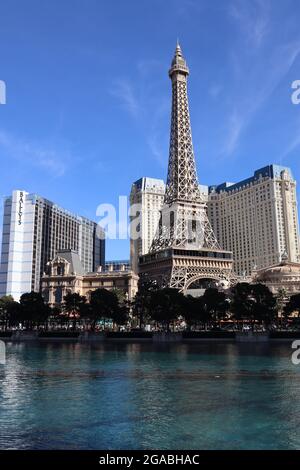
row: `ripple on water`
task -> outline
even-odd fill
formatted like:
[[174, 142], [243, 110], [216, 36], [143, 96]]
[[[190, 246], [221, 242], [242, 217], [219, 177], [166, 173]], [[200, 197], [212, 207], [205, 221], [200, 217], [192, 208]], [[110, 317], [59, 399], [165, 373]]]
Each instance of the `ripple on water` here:
[[0, 369], [0, 448], [23, 449], [102, 449], [141, 448], [174, 449], [178, 448], [203, 449], [269, 449], [276, 448], [296, 449], [300, 447], [300, 370], [291, 364], [289, 345], [248, 346], [231, 344], [158, 346], [149, 344], [126, 345], [122, 344], [106, 345], [51, 344], [39, 345], [9, 345], [6, 366]]

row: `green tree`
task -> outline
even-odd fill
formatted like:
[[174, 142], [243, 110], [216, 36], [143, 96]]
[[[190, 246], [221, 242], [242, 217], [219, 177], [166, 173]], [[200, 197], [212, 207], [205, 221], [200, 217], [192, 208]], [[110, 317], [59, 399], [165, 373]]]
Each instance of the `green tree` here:
[[63, 311], [67, 317], [67, 318], [69, 322], [72, 318], [73, 326], [74, 331], [76, 329], [76, 325], [81, 313], [82, 307], [86, 302], [86, 297], [82, 296], [78, 293], [73, 293], [69, 292], [64, 296]]
[[252, 311], [252, 315], [254, 319], [268, 327], [275, 318], [276, 316], [276, 298], [267, 286], [263, 284], [259, 283], [257, 284], [251, 285], [251, 295], [253, 300]]
[[8, 324], [9, 327], [18, 327], [20, 322], [22, 322], [21, 307], [20, 303], [16, 301], [13, 301], [7, 304], [7, 314], [9, 319]]
[[202, 297], [194, 297], [190, 295], [185, 297], [185, 302], [184, 307], [183, 316], [187, 325], [189, 330], [192, 327], [197, 328], [200, 323], [206, 324], [206, 313], [204, 307], [203, 300], [202, 302]]
[[85, 326], [90, 325], [92, 325], [91, 324], [93, 320], [93, 314], [91, 304], [88, 302], [84, 303], [83, 303], [80, 308], [80, 317], [84, 322]]
[[119, 304], [125, 304], [127, 301], [127, 297], [126, 293], [123, 289], [117, 288], [112, 289], [112, 292], [115, 293], [118, 299]]
[[[62, 309], [60, 305], [56, 305], [52, 307], [49, 307], [49, 317], [48, 319], [50, 323], [50, 327], [51, 325], [51, 321], [57, 325], [59, 322], [62, 326], [62, 322], [66, 321], [65, 320], [65, 316], [62, 313]], [[48, 328], [48, 323], [47, 321], [46, 328], [47, 330]]]
[[150, 305], [151, 319], [160, 324], [168, 331], [170, 330], [170, 323], [175, 321], [180, 316], [184, 314], [185, 310], [185, 299], [183, 294], [176, 289], [168, 288], [162, 288], [164, 289], [154, 290], [151, 293]]
[[220, 291], [216, 288], [207, 288], [204, 294], [201, 299], [201, 302], [203, 306], [203, 311], [202, 315], [205, 317], [206, 321], [212, 320], [213, 322], [218, 323], [220, 320], [225, 318], [229, 307], [229, 302], [227, 297], [224, 292]]
[[127, 305], [125, 304], [121, 305], [119, 305], [112, 313], [112, 319], [115, 324], [120, 325], [124, 325], [128, 322], [129, 316], [129, 309]]
[[267, 328], [276, 316], [276, 298], [265, 284], [259, 284], [237, 283], [232, 290], [232, 299], [231, 308], [235, 319], [247, 320], [251, 322], [253, 329], [255, 321], [263, 323]]
[[232, 288], [231, 293], [232, 298], [230, 308], [232, 313], [235, 320], [249, 320], [252, 322], [254, 321], [253, 314], [253, 307], [254, 301], [252, 296], [251, 287], [250, 283], [241, 282], [243, 283], [238, 283]]
[[42, 296], [40, 293], [32, 292], [28, 293], [25, 293], [21, 296], [20, 301], [20, 318], [22, 325], [26, 327], [26, 329], [31, 330], [36, 326], [46, 322], [50, 312], [48, 305], [46, 305]]
[[112, 291], [109, 291], [105, 289], [100, 288], [91, 292], [90, 303], [90, 308], [88, 313], [91, 321], [91, 327], [93, 331], [96, 326], [97, 321], [103, 320], [104, 325], [105, 330], [105, 322], [108, 320], [112, 320], [117, 315], [119, 307], [118, 298], [116, 294]]
[[132, 311], [133, 315], [137, 320], [140, 329], [150, 317], [151, 293], [157, 290], [157, 286], [155, 282], [144, 275], [141, 275], [138, 284], [138, 290], [132, 303]]
[[292, 295], [289, 300], [284, 309], [284, 315], [287, 317], [292, 313], [296, 312], [298, 317], [300, 316], [300, 293], [297, 294], [293, 295]]
[[3, 326], [4, 326], [4, 330], [7, 330], [10, 320], [11, 312], [11, 308], [10, 310], [11, 305], [14, 301], [13, 297], [10, 295], [5, 295], [0, 298], [0, 321]]

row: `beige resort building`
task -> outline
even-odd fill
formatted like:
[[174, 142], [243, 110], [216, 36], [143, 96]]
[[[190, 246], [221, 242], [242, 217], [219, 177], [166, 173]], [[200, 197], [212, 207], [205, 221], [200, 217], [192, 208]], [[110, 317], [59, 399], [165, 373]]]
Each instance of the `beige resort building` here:
[[85, 296], [89, 299], [91, 291], [101, 288], [109, 290], [117, 289], [123, 291], [128, 300], [132, 300], [137, 292], [138, 286], [138, 276], [131, 270], [126, 262], [114, 263], [106, 263], [104, 270], [101, 265], [96, 272], [86, 273], [84, 271], [77, 252], [70, 250], [65, 250], [59, 252], [53, 259], [47, 263], [47, 270], [42, 279], [42, 294], [46, 302], [52, 306], [62, 303], [64, 297], [68, 292], [75, 293], [75, 292]]
[[[203, 199], [207, 204], [207, 214], [217, 239], [222, 248], [233, 252], [233, 271], [240, 276], [250, 276], [254, 267], [262, 269], [279, 263], [283, 252], [287, 252], [290, 260], [297, 264], [300, 260], [300, 249], [297, 205], [296, 182], [289, 168], [272, 164], [256, 170], [252, 176], [242, 181], [235, 183], [225, 183], [213, 186], [198, 186]], [[140, 237], [136, 240], [131, 240], [131, 264], [137, 272], [138, 257], [148, 253], [157, 228], [159, 218], [158, 214], [163, 204], [165, 186], [163, 180], [156, 180], [152, 178], [143, 178], [133, 184], [130, 197], [131, 203], [141, 203], [142, 207], [139, 218], [140, 226]]]
[[255, 171], [253, 176], [243, 181], [234, 184], [230, 183], [225, 183], [218, 186], [210, 186], [208, 200], [208, 215], [217, 238], [222, 247], [233, 252], [234, 266], [234, 272], [239, 275], [251, 275], [253, 268], [262, 269], [280, 263], [282, 253], [286, 252], [290, 261], [296, 264], [300, 262], [300, 252], [298, 218], [296, 190], [296, 183], [289, 168], [272, 164]]
[[290, 296], [300, 292], [300, 263], [290, 261], [285, 253], [280, 262], [269, 267], [253, 271], [252, 276], [252, 282], [265, 284], [276, 296], [281, 290], [285, 291], [287, 296]]

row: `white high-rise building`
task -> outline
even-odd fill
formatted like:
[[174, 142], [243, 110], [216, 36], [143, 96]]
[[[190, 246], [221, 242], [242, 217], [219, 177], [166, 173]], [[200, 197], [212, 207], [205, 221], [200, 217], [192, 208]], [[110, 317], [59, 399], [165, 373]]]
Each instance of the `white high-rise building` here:
[[[136, 273], [138, 270], [138, 257], [148, 253], [153, 240], [156, 234], [161, 210], [163, 205], [165, 190], [165, 185], [164, 180], [147, 177], [142, 177], [134, 183], [132, 185], [130, 196], [130, 205], [139, 204], [141, 209], [137, 222], [132, 225], [133, 230], [138, 229], [139, 237], [135, 238], [131, 232], [130, 253], [130, 263], [133, 269]], [[208, 186], [203, 185], [199, 185], [199, 190], [203, 201], [207, 201], [208, 195]]]
[[97, 224], [90, 220], [72, 213], [62, 208], [40, 196], [20, 190], [15, 190], [11, 197], [7, 197], [4, 202], [4, 206], [0, 276], [0, 295], [12, 295], [17, 301], [23, 293], [40, 290], [41, 278], [49, 261], [54, 258], [58, 251], [69, 249], [77, 252], [85, 272], [91, 272], [96, 270], [97, 266], [105, 264], [105, 241], [102, 237], [98, 237]]
[[269, 165], [254, 172], [252, 177], [237, 183], [224, 183], [220, 185], [209, 187], [208, 204], [208, 215], [214, 231], [219, 242], [222, 247], [233, 252], [234, 270], [239, 275], [245, 274], [250, 275], [253, 269], [259, 269], [270, 266], [281, 260], [281, 256], [286, 253], [290, 261], [300, 262], [299, 234], [296, 189], [296, 183], [289, 168], [276, 165]]
[[[131, 265], [134, 272], [138, 272], [138, 257], [149, 252], [150, 247], [157, 230], [160, 214], [160, 212], [163, 202], [165, 190], [165, 185], [163, 180], [154, 178], [142, 177], [132, 185], [130, 196], [130, 205], [132, 206], [138, 204], [137, 210], [133, 212], [138, 214], [138, 218], [133, 216], [136, 221], [131, 227], [130, 256]], [[136, 232], [138, 232], [138, 237], [136, 237]]]

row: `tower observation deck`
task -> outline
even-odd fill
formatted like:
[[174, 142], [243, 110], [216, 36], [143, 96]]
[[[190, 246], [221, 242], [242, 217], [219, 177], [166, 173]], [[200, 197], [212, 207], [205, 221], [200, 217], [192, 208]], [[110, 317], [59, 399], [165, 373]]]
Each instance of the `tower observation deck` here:
[[172, 102], [170, 143], [167, 181], [163, 207], [161, 211], [158, 229], [149, 253], [140, 257], [139, 262], [139, 272], [146, 274], [157, 280], [160, 286], [166, 286], [173, 287], [185, 292], [194, 284], [204, 279], [216, 282], [230, 282], [232, 267], [232, 253], [221, 249], [209, 222], [207, 215], [205, 202], [201, 198], [192, 141], [192, 137], [187, 89], [187, 78], [189, 74], [189, 69], [183, 56], [181, 46], [177, 43], [169, 74], [172, 84]]

